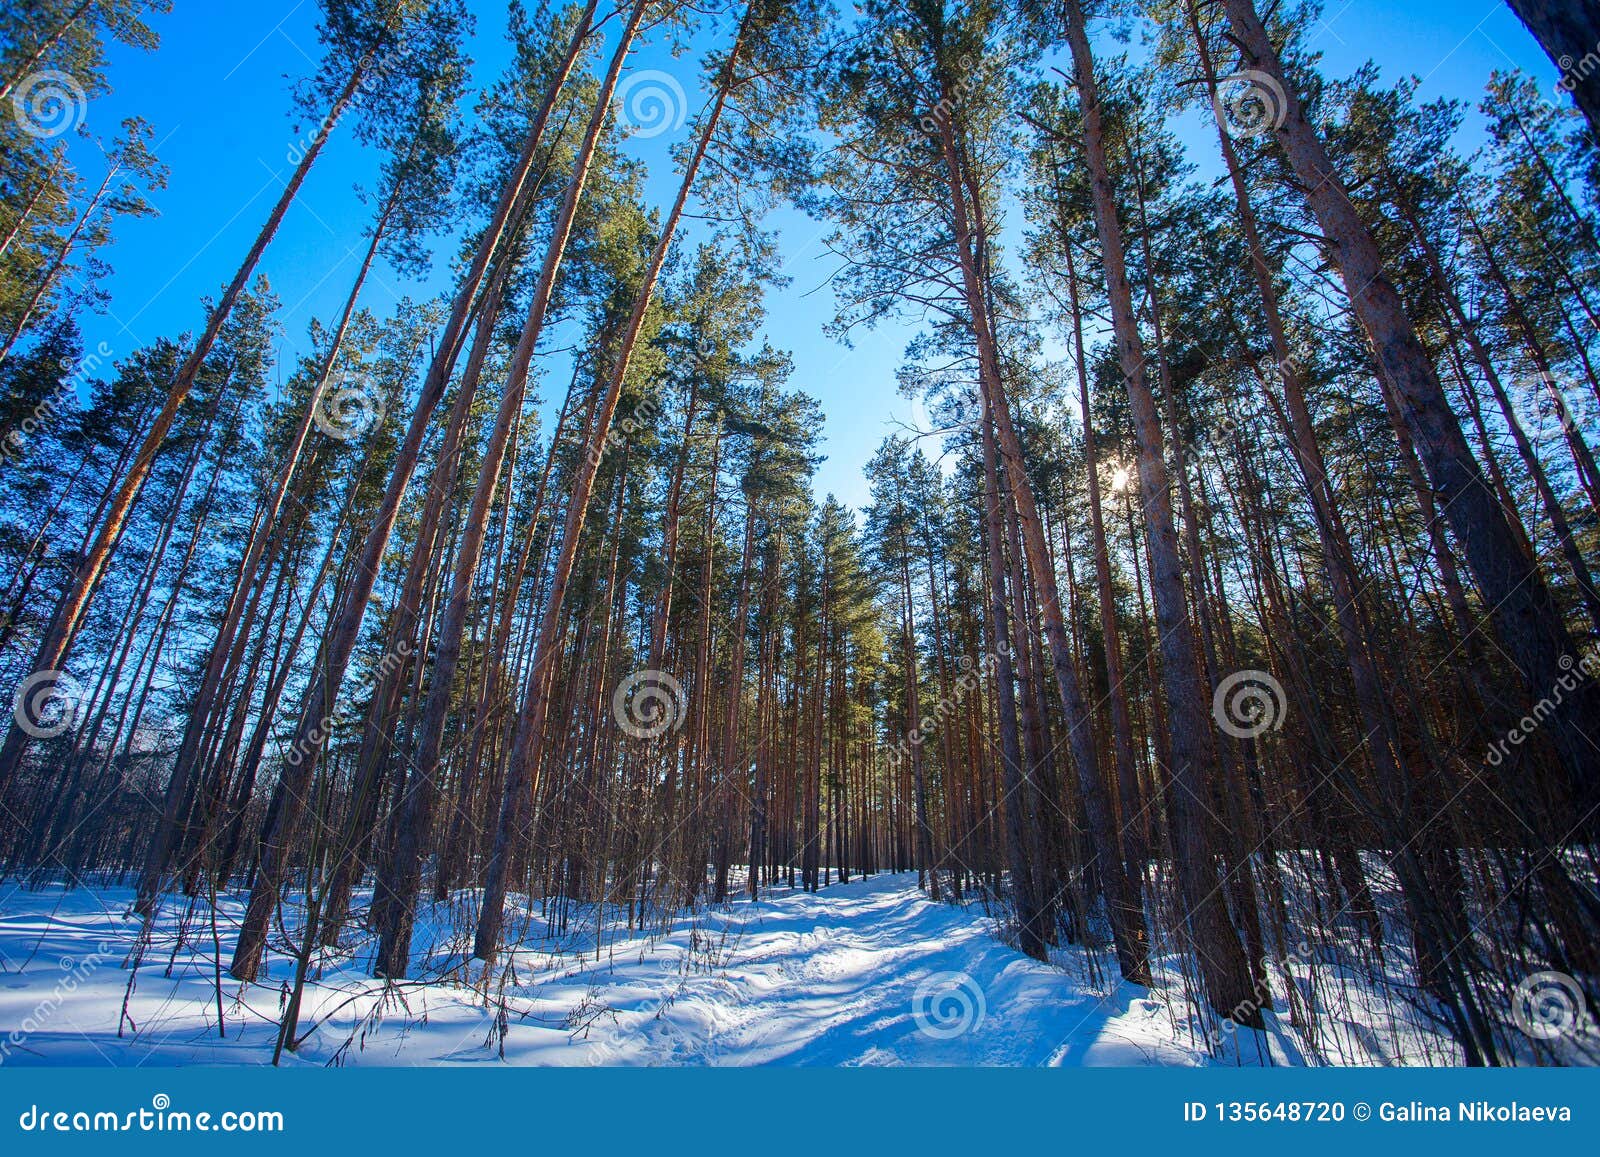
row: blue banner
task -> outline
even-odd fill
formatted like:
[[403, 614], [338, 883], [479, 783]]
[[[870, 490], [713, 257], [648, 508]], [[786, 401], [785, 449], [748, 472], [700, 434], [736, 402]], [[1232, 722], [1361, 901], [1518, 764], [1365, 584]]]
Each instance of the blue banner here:
[[1044, 1155], [1102, 1146], [1146, 1152], [1165, 1144], [1200, 1152], [1288, 1144], [1298, 1153], [1410, 1152], [1433, 1143], [1504, 1150], [1506, 1145], [1559, 1144], [1564, 1151], [1593, 1152], [1600, 1137], [1600, 1077], [1591, 1070], [974, 1070], [970, 1069], [528, 1070], [485, 1066], [467, 1069], [351, 1069], [7, 1070], [0, 1073], [0, 1153], [104, 1150], [172, 1153], [175, 1147], [214, 1144], [233, 1152], [356, 1144], [409, 1154], [430, 1146], [549, 1151], [793, 1154], [988, 1154], [1021, 1146]]

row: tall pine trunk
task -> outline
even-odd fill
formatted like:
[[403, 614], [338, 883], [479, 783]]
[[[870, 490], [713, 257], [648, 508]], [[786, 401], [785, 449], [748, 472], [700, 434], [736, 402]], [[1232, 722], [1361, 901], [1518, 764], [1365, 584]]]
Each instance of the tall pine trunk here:
[[1178, 885], [1207, 997], [1215, 1013], [1258, 1026], [1260, 999], [1242, 943], [1228, 913], [1214, 855], [1207, 838], [1208, 807], [1215, 764], [1206, 691], [1202, 685], [1197, 641], [1189, 613], [1173, 515], [1161, 422], [1146, 374], [1146, 357], [1134, 312], [1127, 274], [1121, 224], [1106, 154], [1099, 91], [1082, 11], [1078, 0], [1063, 0], [1075, 82], [1084, 120], [1084, 149], [1112, 316], [1113, 330], [1139, 448], [1138, 473], [1167, 707], [1169, 828]]
[[[220, 332], [336, 124], [352, 102], [373, 58], [369, 52], [358, 60], [232, 280], [211, 312], [200, 336], [169, 388], [165, 399], [99, 521], [94, 540], [74, 570], [72, 578], [31, 665], [31, 672], [49, 677], [62, 668], [75, 641], [97, 585], [110, 562], [133, 507], [172, 426]], [[30, 737], [14, 719], [0, 748], [0, 793], [13, 781]]]
[[[1382, 263], [1376, 243], [1350, 201], [1344, 185], [1286, 73], [1251, 0], [1224, 0], [1230, 23], [1248, 65], [1269, 75], [1280, 87], [1284, 103], [1275, 134], [1288, 157], [1346, 285], [1355, 314], [1365, 330], [1427, 473], [1437, 502], [1461, 546], [1505, 652], [1519, 670], [1527, 703], [1536, 703], [1559, 684], [1576, 658], [1575, 646], [1537, 566], [1521, 551], [1516, 535], [1470, 451], [1435, 370]], [[1552, 711], [1546, 726], [1563, 762], [1578, 816], [1600, 799], [1600, 752], [1591, 733], [1600, 714], [1600, 692], [1586, 681]]]
[[[468, 318], [490, 261], [499, 248], [556, 101], [578, 54], [574, 49], [552, 81], [477, 249], [453, 302], [451, 313], [420, 391], [408, 429], [396, 453], [393, 469], [353, 569], [352, 583], [326, 636], [324, 650], [302, 702], [301, 716], [288, 749], [298, 758], [285, 764], [280, 782], [280, 805], [261, 834], [257, 873], [229, 970], [239, 980], [254, 980], [264, 950], [271, 916], [286, 874], [290, 841], [306, 802], [305, 795], [321, 756], [322, 736], [357, 640], [401, 502], [417, 464], [425, 435], [446, 387], [463, 340]], [[578, 46], [589, 32], [585, 19], [573, 37]]]

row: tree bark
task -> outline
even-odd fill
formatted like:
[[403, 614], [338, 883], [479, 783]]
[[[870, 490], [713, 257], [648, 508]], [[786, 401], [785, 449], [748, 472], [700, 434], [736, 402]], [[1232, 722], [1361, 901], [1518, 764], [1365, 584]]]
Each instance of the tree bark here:
[[[1428, 473], [1439, 506], [1455, 532], [1505, 650], [1521, 673], [1526, 700], [1533, 704], [1552, 691], [1576, 659], [1575, 647], [1539, 570], [1521, 551], [1514, 533], [1471, 452], [1401, 300], [1386, 274], [1374, 239], [1360, 219], [1327, 152], [1288, 78], [1251, 0], [1223, 0], [1230, 22], [1248, 65], [1269, 75], [1280, 87], [1285, 105], [1274, 133], [1287, 154], [1346, 285], [1355, 314], [1363, 326]], [[1590, 732], [1600, 713], [1600, 696], [1587, 682], [1551, 713], [1547, 726], [1567, 773], [1579, 816], [1595, 801], [1600, 784], [1600, 750]]]
[[507, 873], [513, 843], [522, 832], [522, 818], [538, 789], [537, 774], [543, 754], [545, 724], [549, 711], [563, 601], [570, 580], [594, 482], [632, 355], [690, 192], [724, 110], [754, 8], [747, 9], [724, 66], [717, 91], [656, 246], [646, 267], [631, 315], [619, 339], [615, 364], [591, 424], [590, 443], [594, 450], [579, 463], [572, 487], [559, 553], [535, 643], [533, 664], [511, 749], [493, 848], [484, 873], [484, 897], [475, 934], [474, 956], [488, 963], [496, 958], [504, 909]]
[[1084, 119], [1084, 149], [1112, 314], [1113, 328], [1139, 447], [1138, 470], [1168, 712], [1170, 832], [1179, 886], [1208, 999], [1217, 1015], [1254, 1026], [1260, 1025], [1259, 997], [1240, 938], [1229, 917], [1212, 849], [1208, 847], [1206, 807], [1214, 758], [1196, 640], [1184, 589], [1160, 420], [1145, 372], [1146, 358], [1136, 321], [1126, 269], [1121, 225], [1105, 150], [1098, 84], [1079, 0], [1064, 0], [1076, 88]]
[[1600, 62], [1595, 59], [1600, 50], [1600, 11], [1591, 0], [1509, 0], [1509, 5], [1540, 44], [1561, 75], [1558, 86], [1568, 90], [1588, 123], [1592, 141], [1600, 141]]
[[496, 490], [513, 425], [519, 419], [529, 371], [598, 144], [611, 109], [612, 96], [646, 6], [638, 3], [625, 27], [601, 85], [563, 197], [519, 342], [514, 353], [461, 532], [448, 599], [434, 650], [433, 668], [415, 746], [414, 767], [406, 782], [395, 845], [378, 887], [385, 894], [375, 974], [397, 979], [406, 976], [416, 897], [420, 889], [422, 853], [432, 834], [443, 734], [451, 701], [473, 587]]
[[[352, 584], [326, 637], [323, 660], [313, 673], [290, 750], [298, 754], [298, 762], [285, 765], [281, 782], [283, 804], [262, 835], [257, 876], [241, 926], [230, 971], [238, 980], [254, 980], [264, 950], [269, 923], [285, 873], [290, 838], [303, 806], [305, 793], [321, 755], [320, 730], [329, 717], [355, 645], [401, 501], [415, 469], [430, 420], [444, 392], [461, 345], [469, 313], [489, 263], [504, 234], [552, 110], [577, 53], [572, 53], [550, 85], [487, 229], [480, 240], [468, 273], [459, 287], [443, 334], [418, 396], [412, 419], [397, 451], [393, 470], [356, 564]], [[579, 42], [586, 34], [586, 22], [576, 35]]]
[[[32, 663], [32, 674], [59, 671], [71, 650], [93, 594], [120, 539], [126, 521], [183, 402], [267, 246], [272, 239], [336, 123], [353, 100], [372, 60], [371, 53], [363, 55], [344, 85], [218, 304], [212, 309], [202, 334], [183, 364], [99, 524], [95, 539], [75, 570], [70, 585]], [[0, 793], [14, 778], [30, 737], [14, 719], [0, 748]]]

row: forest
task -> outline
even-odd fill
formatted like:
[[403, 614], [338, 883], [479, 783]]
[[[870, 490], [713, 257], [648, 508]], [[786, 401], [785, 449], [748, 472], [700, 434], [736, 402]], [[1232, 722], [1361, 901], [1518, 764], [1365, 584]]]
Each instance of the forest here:
[[[1540, 71], [1493, 70], [1470, 99], [1433, 96], [1420, 76], [1323, 67], [1316, 0], [317, 0], [299, 15], [316, 29], [278, 89], [292, 140], [265, 195], [214, 194], [249, 230], [247, 248], [166, 207], [165, 109], [96, 117], [126, 59], [160, 60], [182, 0], [24, 0], [0, 5], [0, 609], [0, 964], [1, 1063], [135, 1063], [148, 1054], [255, 1063], [450, 1062], [464, 1052], [539, 1063], [674, 1063], [779, 1062], [1568, 1065], [1600, 1062], [1600, 13], [1582, 0], [1497, 3]], [[797, 369], [797, 344], [862, 342], [897, 335], [885, 386], [911, 406], [860, 462], [861, 503], [821, 490], [826, 429], [875, 421], [845, 382]], [[106, 288], [136, 227], [233, 272], [137, 349], [98, 339], [141, 303]], [[752, 1028], [790, 984], [888, 995], [795, 1054]], [[291, 257], [273, 243], [341, 147], [367, 167], [333, 182], [357, 226]], [[333, 307], [307, 321], [275, 286], [307, 266]], [[241, 55], [290, 7], [264, 4], [231, 14]], [[796, 278], [826, 316], [817, 327], [783, 317]], [[793, 232], [819, 238], [798, 270]]]

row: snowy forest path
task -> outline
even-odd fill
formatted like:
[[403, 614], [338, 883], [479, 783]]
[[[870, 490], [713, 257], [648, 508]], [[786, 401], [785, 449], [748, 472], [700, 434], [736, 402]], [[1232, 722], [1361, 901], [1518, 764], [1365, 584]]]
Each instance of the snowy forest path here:
[[[1203, 1063], [1200, 1054], [1180, 1042], [1168, 1008], [1141, 987], [1090, 985], [1081, 949], [1063, 951], [1064, 968], [1041, 964], [1006, 944], [980, 903], [934, 903], [908, 872], [859, 878], [811, 893], [790, 889], [701, 909], [658, 937], [611, 929], [598, 955], [581, 906], [562, 927], [554, 904], [523, 907], [505, 986], [487, 1006], [481, 989], [459, 983], [466, 893], [419, 920], [410, 981], [390, 992], [369, 975], [371, 937], [364, 934], [324, 958], [307, 986], [302, 1047], [285, 1064], [433, 1065], [1103, 1065]], [[0, 1032], [21, 1034], [4, 1063], [150, 1066], [265, 1063], [270, 1060], [280, 989], [293, 969], [277, 936], [258, 983], [224, 983], [225, 1038], [216, 1032], [217, 968], [206, 915], [177, 901], [165, 905], [131, 993], [123, 964], [136, 934], [131, 888], [13, 890], [0, 903]], [[218, 923], [225, 929], [242, 911], [243, 897], [230, 894], [218, 904]], [[125, 996], [130, 1020], [117, 1032]]]
[[[1071, 973], [1033, 961], [1000, 940], [980, 908], [934, 903], [918, 890], [914, 874], [872, 876], [809, 893], [795, 891], [717, 911], [688, 935], [700, 938], [706, 968], [688, 979], [642, 1034], [651, 1064], [986, 1065], [1193, 1063], [1190, 1054], [1170, 1044], [1171, 1029], [1159, 1005], [1142, 989], [1124, 985], [1104, 994], [1090, 991]], [[640, 1042], [628, 1041], [623, 1051], [632, 1053]]]

